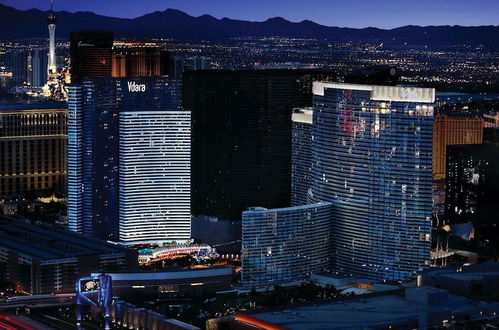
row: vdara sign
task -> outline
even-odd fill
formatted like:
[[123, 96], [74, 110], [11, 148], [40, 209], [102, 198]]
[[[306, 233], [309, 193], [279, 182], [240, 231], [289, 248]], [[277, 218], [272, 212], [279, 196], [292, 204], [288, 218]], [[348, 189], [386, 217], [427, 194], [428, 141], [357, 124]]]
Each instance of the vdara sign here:
[[146, 88], [146, 85], [144, 84], [137, 84], [137, 83], [133, 81], [134, 82], [128, 82], [128, 91], [131, 92], [145, 92]]

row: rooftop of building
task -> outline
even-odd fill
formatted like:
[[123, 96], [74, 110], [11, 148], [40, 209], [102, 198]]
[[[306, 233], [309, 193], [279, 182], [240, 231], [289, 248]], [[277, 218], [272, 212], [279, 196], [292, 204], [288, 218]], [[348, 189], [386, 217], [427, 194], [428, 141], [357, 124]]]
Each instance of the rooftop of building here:
[[300, 113], [313, 114], [313, 107], [309, 106], [311, 107], [303, 107], [295, 108], [293, 109], [293, 113]]
[[483, 117], [481, 114], [477, 113], [473, 113], [465, 112], [450, 110], [439, 110], [439, 112], [435, 114], [435, 118], [438, 119], [468, 119], [473, 120], [479, 122], [483, 121]]
[[468, 279], [472, 279], [476, 277], [476, 276], [491, 275], [499, 276], [499, 262], [487, 261], [479, 264], [468, 266], [454, 266], [442, 268], [429, 268], [422, 273], [427, 276], [438, 276], [442, 275], [446, 276], [450, 276], [454, 278]]
[[128, 251], [125, 247], [97, 239], [86, 237], [80, 234], [74, 232], [62, 230], [48, 225], [36, 225], [3, 217], [0, 220], [0, 248], [7, 249], [43, 261], [69, 258], [88, 255], [120, 253]]
[[130, 42], [118, 41], [114, 41], [113, 44], [114, 47], [118, 46], [131, 47], [158, 47], [158, 45], [157, 43], [147, 42]]
[[[437, 313], [448, 313], [456, 315], [477, 313], [479, 309], [478, 302], [455, 295], [448, 295], [447, 291], [430, 287], [424, 287], [407, 290], [417, 290], [404, 296], [402, 292], [377, 295], [357, 297], [349, 299], [344, 299], [330, 303], [293, 307], [266, 312], [250, 314], [250, 317], [281, 327], [295, 330], [324, 329], [351, 329], [379, 327], [394, 325], [413, 320], [417, 322], [422, 314]], [[420, 297], [430, 297], [424, 303]]]
[[[453, 153], [458, 152], [463, 152], [468, 153], [472, 152], [476, 153], [480, 153], [486, 148], [486, 144], [480, 144], [476, 143], [474, 144], [463, 144], [449, 145], [445, 148], [447, 149], [447, 153], [450, 157]], [[457, 158], [461, 161], [463, 161], [467, 162], [469, 160], [461, 158]]]
[[[159, 280], [186, 279], [202, 278], [206, 277], [229, 276], [233, 274], [232, 267], [221, 266], [219, 267], [214, 267], [199, 269], [176, 270], [152, 271], [126, 272], [128, 271], [107, 273], [107, 274], [111, 276], [114, 281], [136, 281]], [[96, 273], [91, 275], [96, 277], [100, 273]]]
[[56, 110], [58, 111], [67, 109], [67, 103], [63, 102], [47, 101], [41, 101], [43, 102], [39, 102], [7, 103], [0, 103], [0, 112], [26, 111], [49, 110]]
[[409, 86], [394, 86], [370, 84], [348, 83], [324, 81], [315, 81], [313, 84], [313, 95], [324, 96], [325, 90], [330, 89], [350, 90], [371, 92], [371, 100], [390, 102], [404, 102], [427, 103], [435, 103], [435, 88], [424, 88]]
[[313, 108], [311, 107], [307, 107], [305, 108], [297, 108], [293, 109], [292, 117], [292, 121], [295, 122], [301, 123], [312, 124], [313, 122]]
[[327, 206], [332, 205], [331, 203], [327, 202], [318, 202], [318, 203], [289, 207], [281, 208], [269, 209], [262, 207], [250, 207], [249, 210], [243, 212], [243, 213], [250, 212], [255, 213], [255, 212], [259, 213], [276, 212], [289, 212], [296, 211], [305, 210], [310, 208]]

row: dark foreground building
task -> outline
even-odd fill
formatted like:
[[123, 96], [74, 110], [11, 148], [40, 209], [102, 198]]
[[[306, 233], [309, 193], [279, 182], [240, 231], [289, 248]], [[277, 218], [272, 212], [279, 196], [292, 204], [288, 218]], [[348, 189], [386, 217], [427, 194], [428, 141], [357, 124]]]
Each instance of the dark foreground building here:
[[199, 216], [192, 219], [191, 226], [192, 226], [191, 235], [195, 242], [202, 242], [212, 246], [216, 246], [217, 252], [222, 253], [239, 254], [241, 250], [241, 221], [220, 221], [217, 217]]
[[184, 76], [184, 107], [192, 112], [192, 212], [194, 216], [205, 215], [234, 220], [240, 219], [242, 211], [256, 205], [268, 208], [288, 207], [290, 203], [291, 187], [291, 116], [293, 108], [312, 105], [312, 81], [317, 80], [330, 79], [332, 74], [309, 70], [269, 70], [211, 71], [188, 71]]
[[424, 286], [355, 297], [334, 301], [311, 304], [298, 304], [261, 311], [238, 313], [234, 316], [208, 320], [206, 324], [207, 328], [215, 330], [230, 329], [267, 329], [284, 330], [288, 329], [299, 330], [344, 329], [425, 329], [438, 328], [467, 329], [494, 328], [499, 322], [496, 316], [499, 311], [497, 304], [469, 299], [449, 292], [439, 288]]
[[445, 216], [448, 224], [456, 224], [469, 222], [473, 223], [475, 234], [475, 239], [481, 244], [495, 248], [498, 254], [498, 235], [497, 220], [499, 216], [499, 211], [497, 207], [497, 197], [499, 193], [499, 141], [499, 129], [488, 128], [484, 130], [484, 144], [447, 146], [446, 193]]
[[56, 292], [75, 292], [75, 279], [93, 272], [99, 272], [133, 270], [137, 268], [138, 260], [137, 252], [120, 246], [96, 239], [85, 237], [76, 233], [61, 230], [48, 226], [38, 226], [16, 221], [0, 220], [0, 279], [20, 285], [24, 291], [34, 294], [46, 294]]
[[[135, 292], [140, 288], [142, 292], [155, 293], [163, 293], [168, 292], [175, 293], [198, 292], [208, 292], [223, 291], [231, 289], [231, 282], [234, 276], [233, 271], [231, 267], [212, 267], [204, 269], [195, 269], [171, 271], [138, 271], [114, 272], [106, 274], [111, 276], [113, 295], [118, 296], [126, 293]], [[97, 276], [101, 273], [97, 272], [91, 276]]]
[[200, 328], [180, 321], [175, 319], [169, 319], [164, 315], [148, 309], [136, 307], [136, 306], [124, 301], [115, 300], [111, 308], [110, 316], [113, 322], [119, 324], [126, 324], [127, 328], [142, 329], [169, 330], [200, 330]]

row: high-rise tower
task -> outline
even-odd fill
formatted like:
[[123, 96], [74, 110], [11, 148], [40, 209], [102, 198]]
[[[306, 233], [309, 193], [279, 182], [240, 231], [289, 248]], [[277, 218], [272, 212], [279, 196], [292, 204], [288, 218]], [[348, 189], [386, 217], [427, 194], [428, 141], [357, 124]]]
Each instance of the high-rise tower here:
[[432, 149], [433, 115], [435, 93], [434, 89], [338, 83], [315, 82], [313, 86], [312, 167], [312, 189], [310, 198], [333, 203], [332, 226], [332, 242], [334, 271], [377, 280], [400, 280], [412, 277], [429, 264], [431, 245], [432, 187]]
[[71, 42], [70, 50], [71, 64], [70, 75], [71, 73], [71, 83], [81, 85], [86, 78], [103, 78], [112, 76], [112, 62], [113, 32], [100, 30], [86, 30], [82, 31], [72, 32], [70, 36]]
[[310, 106], [312, 101], [311, 90], [313, 80], [331, 79], [332, 73], [310, 70], [197, 70], [184, 73], [184, 106], [192, 112], [192, 212], [194, 216], [205, 215], [227, 220], [236, 220], [241, 218], [242, 212], [253, 206], [272, 208], [286, 207], [290, 205], [291, 169], [291, 113], [294, 107]]
[[172, 241], [184, 241], [190, 239], [190, 113], [181, 109], [180, 82], [166, 77], [128, 78], [102, 78], [86, 78], [81, 85], [75, 84], [69, 87], [68, 156], [68, 215], [69, 229], [89, 236], [132, 244]]
[[56, 62], [55, 49], [55, 41], [56, 17], [53, 11], [53, 1], [51, 1], [51, 7], [50, 12], [47, 18], [49, 34], [49, 45], [48, 68], [48, 74], [49, 80], [54, 77], [57, 72]]
[[476, 144], [481, 144], [483, 139], [483, 131], [484, 121], [481, 116], [472, 116], [464, 114], [448, 113], [450, 114], [436, 114], [434, 122], [433, 147], [433, 179], [438, 180], [445, 179], [446, 163], [446, 151], [449, 146], [453, 145]]

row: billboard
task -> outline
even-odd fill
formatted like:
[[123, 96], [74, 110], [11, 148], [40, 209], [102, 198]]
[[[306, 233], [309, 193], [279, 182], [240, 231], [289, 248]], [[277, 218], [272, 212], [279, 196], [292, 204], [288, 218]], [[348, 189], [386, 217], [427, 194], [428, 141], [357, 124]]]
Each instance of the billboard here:
[[85, 292], [98, 291], [100, 288], [100, 279], [86, 279], [88, 280], [84, 280], [80, 281], [80, 292]]

